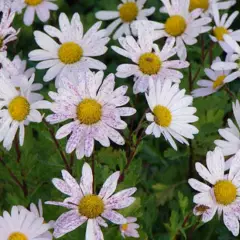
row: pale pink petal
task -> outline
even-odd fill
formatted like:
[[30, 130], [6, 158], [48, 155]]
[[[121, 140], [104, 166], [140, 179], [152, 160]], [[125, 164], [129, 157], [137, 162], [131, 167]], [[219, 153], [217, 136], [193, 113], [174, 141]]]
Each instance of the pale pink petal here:
[[52, 182], [57, 189], [63, 193], [67, 195], [71, 195], [72, 193], [71, 189], [67, 183], [66, 185], [66, 182], [60, 179], [56, 178], [52, 179]]
[[69, 153], [73, 152], [76, 148], [81, 140], [82, 137], [85, 129], [85, 126], [83, 125], [77, 125], [79, 126], [75, 126], [72, 130], [72, 134], [67, 143], [66, 148], [66, 152]]
[[49, 201], [45, 202], [45, 204], [49, 205], [60, 206], [70, 209], [76, 209], [76, 206], [70, 203], [64, 202]]
[[123, 224], [127, 223], [126, 217], [125, 219], [120, 213], [119, 213], [115, 211], [111, 210], [105, 210], [102, 215], [102, 216], [110, 221], [115, 224]]
[[87, 218], [84, 216], [80, 216], [78, 212], [76, 210], [72, 210], [68, 212], [61, 215], [57, 220], [54, 225], [54, 231], [53, 235], [55, 238], [59, 238], [67, 233], [72, 231], [79, 227], [80, 226], [85, 222], [87, 221]]
[[92, 170], [89, 164], [88, 163], [84, 163], [83, 167], [82, 168], [82, 176], [80, 182], [80, 186], [84, 194], [85, 195], [92, 194], [93, 192], [92, 186], [93, 182], [93, 179]]
[[118, 171], [109, 176], [107, 180], [105, 182], [100, 191], [99, 196], [103, 198], [103, 199], [107, 199], [113, 194], [116, 189], [119, 177], [120, 177], [120, 172]]
[[237, 218], [234, 214], [235, 213], [228, 212], [224, 212], [223, 219], [224, 223], [229, 230], [230, 231], [231, 231], [234, 236], [238, 236], [239, 232], [239, 222]]
[[94, 141], [93, 137], [89, 136], [87, 137], [86, 138], [84, 142], [84, 149], [85, 155], [86, 157], [90, 157], [93, 151], [94, 147]]
[[65, 170], [62, 170], [62, 174], [63, 178], [70, 188], [71, 188], [73, 194], [75, 192], [77, 193], [81, 191], [80, 188], [80, 187], [76, 180], [72, 177], [70, 173]]
[[56, 139], [61, 139], [65, 137], [71, 133], [73, 129], [73, 127], [74, 127], [76, 123], [75, 122], [71, 122], [67, 124], [58, 129], [57, 133], [56, 134]]

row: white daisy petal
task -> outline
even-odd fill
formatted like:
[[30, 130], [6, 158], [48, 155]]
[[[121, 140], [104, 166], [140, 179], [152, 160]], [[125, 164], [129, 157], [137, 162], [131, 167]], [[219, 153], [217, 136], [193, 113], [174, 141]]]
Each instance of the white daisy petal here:
[[238, 236], [239, 232], [239, 222], [236, 216], [234, 216], [234, 214], [229, 212], [225, 212], [223, 215], [223, 220], [226, 227], [231, 231], [234, 236]]
[[54, 231], [53, 236], [56, 238], [58, 238], [82, 225], [83, 223], [87, 221], [87, 218], [83, 216], [79, 216], [79, 215], [76, 210], [72, 210], [68, 212], [61, 215], [57, 220], [54, 225]]
[[120, 176], [120, 172], [116, 172], [114, 173], [110, 176], [108, 178], [105, 182], [101, 189], [99, 193], [99, 197], [100, 196], [104, 199], [108, 199], [114, 192], [116, 189], [116, 185], [117, 187], [118, 180]]
[[93, 178], [92, 171], [89, 165], [90, 164], [85, 163], [83, 166], [82, 171], [82, 175], [80, 183], [80, 186], [84, 194], [84, 195], [91, 194], [92, 194], [93, 191], [92, 186], [93, 182]]
[[102, 215], [102, 216], [110, 221], [115, 224], [124, 224], [128, 221], [125, 220], [127, 219], [125, 218], [119, 213], [115, 211], [111, 210], [105, 210], [103, 214]]

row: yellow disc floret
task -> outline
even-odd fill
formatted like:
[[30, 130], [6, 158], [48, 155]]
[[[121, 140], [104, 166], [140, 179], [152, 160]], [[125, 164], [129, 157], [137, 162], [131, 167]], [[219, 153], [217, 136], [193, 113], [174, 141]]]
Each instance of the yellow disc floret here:
[[87, 217], [88, 218], [92, 219], [97, 217], [101, 215], [104, 211], [104, 203], [103, 201], [99, 196], [95, 195], [85, 195], [80, 201], [78, 206], [78, 210], [80, 214]]
[[38, 4], [42, 3], [43, 0], [25, 0], [25, 3], [28, 5], [33, 6], [40, 5]]
[[77, 107], [77, 117], [80, 122], [87, 125], [91, 125], [96, 123], [99, 121], [100, 121], [102, 114], [102, 106], [95, 100], [86, 98], [79, 103]]
[[172, 119], [172, 115], [170, 111], [167, 107], [159, 105], [157, 105], [153, 110], [153, 111], [155, 118], [155, 122], [160, 126], [164, 127], [168, 127], [171, 123]]
[[192, 11], [199, 8], [203, 9], [205, 12], [209, 7], [209, 0], [190, 0], [189, 12], [190, 11]]
[[213, 33], [215, 37], [216, 37], [218, 41], [224, 41], [223, 35], [224, 36], [226, 34], [228, 34], [228, 30], [226, 28], [222, 27], [216, 27], [213, 29]]
[[222, 75], [218, 77], [213, 83], [213, 89], [215, 89], [223, 85], [224, 84], [224, 80], [226, 76], [224, 75]]
[[28, 239], [25, 234], [24, 234], [20, 232], [15, 232], [13, 233], [9, 236], [7, 240], [28, 240]]
[[135, 2], [128, 2], [124, 4], [120, 7], [119, 12], [120, 18], [121, 18], [123, 22], [131, 22], [136, 19], [137, 15], [138, 15], [138, 11], [139, 11], [137, 6]]
[[82, 58], [83, 54], [83, 49], [77, 43], [71, 42], [67, 42], [62, 44], [58, 51], [58, 54], [60, 61], [66, 64], [72, 64], [77, 62]]
[[237, 189], [235, 185], [230, 181], [226, 180], [219, 180], [214, 186], [214, 193], [217, 203], [224, 205], [228, 205], [230, 204], [236, 199], [237, 195]]
[[187, 24], [185, 20], [182, 16], [179, 15], [175, 15], [168, 18], [165, 24], [165, 31], [170, 35], [176, 37], [181, 35], [185, 32], [187, 25]]
[[26, 118], [29, 114], [30, 110], [30, 105], [28, 101], [25, 97], [19, 96], [17, 97], [16, 97], [9, 103], [8, 108], [9, 113], [13, 120], [19, 121], [20, 122], [26, 119]]
[[161, 67], [162, 63], [160, 59], [156, 54], [152, 53], [146, 53], [140, 56], [138, 64], [139, 64], [139, 67], [142, 73], [149, 75], [153, 75], [158, 73]]
[[127, 223], [122, 225], [121, 226], [122, 231], [127, 231], [128, 227], [128, 224]]

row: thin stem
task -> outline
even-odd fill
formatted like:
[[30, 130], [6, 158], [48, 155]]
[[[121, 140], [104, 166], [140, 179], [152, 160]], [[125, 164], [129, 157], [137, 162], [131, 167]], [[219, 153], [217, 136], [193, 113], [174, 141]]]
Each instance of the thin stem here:
[[[188, 222], [189, 219], [191, 215], [191, 211], [190, 213], [188, 213], [185, 217], [181, 226], [181, 228], [184, 228]], [[173, 238], [173, 239], [177, 239], [177, 236], [181, 233], [179, 229], [176, 234]]]
[[[137, 114], [134, 114], [132, 117], [130, 127], [130, 136], [132, 132], [133, 131], [133, 127], [134, 121], [136, 117]], [[138, 94], [136, 94], [135, 97], [135, 103], [137, 106], [138, 100]]]
[[236, 97], [233, 92], [229, 89], [227, 85], [226, 86], [225, 84], [224, 89], [228, 94], [230, 97], [231, 98], [234, 100], [236, 100]]
[[67, 161], [67, 159], [65, 155], [60, 146], [60, 145], [55, 137], [55, 136], [54, 132], [52, 128], [51, 129], [48, 123], [47, 123], [45, 119], [43, 119], [43, 121], [47, 128], [51, 136], [51, 137], [55, 144], [58, 150], [65, 165], [65, 167], [70, 173], [71, 171], [71, 169]]
[[74, 161], [75, 157], [74, 153], [75, 152], [71, 153], [70, 158], [70, 172], [72, 175], [73, 164], [74, 166]]
[[[198, 76], [201, 71], [201, 70], [203, 67], [203, 65], [201, 65], [196, 72], [192, 79], [192, 84], [195, 82]], [[210, 51], [209, 49], [204, 55], [204, 60], [205, 62], [206, 58], [208, 55]], [[213, 43], [212, 48], [214, 45]]]
[[24, 187], [20, 181], [16, 176], [6, 164], [3, 159], [3, 158], [0, 157], [0, 161], [2, 165], [6, 168], [9, 173], [11, 177], [14, 181], [22, 190], [24, 194], [24, 196], [27, 195], [26, 191]]
[[[144, 112], [144, 113], [139, 122], [139, 123], [136, 128], [133, 132], [130, 132], [129, 137], [129, 157], [127, 159], [127, 163], [123, 170], [123, 171], [120, 176], [119, 181], [120, 182], [122, 182], [124, 179], [124, 173], [129, 167], [132, 161], [133, 160], [137, 150], [138, 146], [141, 142], [143, 138], [145, 131], [142, 131], [142, 132], [135, 145], [131, 148], [132, 139], [132, 135], [134, 134], [138, 135], [138, 134], [142, 127], [143, 121], [144, 123], [146, 113], [151, 109], [147, 108]], [[132, 151], [130, 150], [133, 149]]]
[[193, 85], [192, 70], [192, 66], [190, 63], [189, 70], [188, 78], [189, 88], [190, 93], [193, 89]]
[[209, 61], [211, 65], [213, 61], [213, 53], [214, 43], [212, 42], [210, 43], [209, 56]]
[[136, 154], [138, 147], [142, 140], [145, 133], [145, 131], [143, 130], [135, 145], [134, 144], [133, 149], [130, 153], [128, 158], [127, 159], [127, 163], [124, 168], [121, 174], [119, 179], [119, 183], [123, 181], [124, 179], [124, 175], [125, 173], [128, 169], [130, 165]]
[[134, 134], [135, 133], [137, 135], [142, 126], [143, 121], [145, 120], [146, 114], [146, 113], [150, 111], [150, 108], [147, 108], [144, 113], [140, 120], [138, 125], [134, 131], [131, 133]]
[[20, 167], [21, 153], [18, 137], [15, 137], [14, 144], [15, 142], [15, 147], [17, 158], [16, 160], [20, 168], [21, 175], [22, 179], [22, 184], [24, 191], [24, 196], [27, 197], [28, 193], [28, 187], [25, 179], [24, 172], [21, 166]]
[[199, 217], [198, 221], [194, 224], [190, 230], [190, 233], [188, 235], [189, 240], [191, 240], [193, 236], [193, 234], [194, 232], [201, 222], [201, 217]]
[[204, 64], [205, 58], [205, 45], [204, 36], [203, 33], [200, 37], [201, 41], [201, 58], [202, 64]]
[[14, 141], [15, 145], [16, 152], [17, 156], [17, 163], [20, 163], [21, 155], [21, 151], [20, 151], [18, 138], [16, 137]]

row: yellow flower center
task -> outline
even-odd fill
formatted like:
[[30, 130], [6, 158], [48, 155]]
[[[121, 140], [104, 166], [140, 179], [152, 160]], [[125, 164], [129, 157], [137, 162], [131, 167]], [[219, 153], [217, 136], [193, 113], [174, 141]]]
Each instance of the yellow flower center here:
[[200, 205], [196, 207], [196, 211], [202, 213], [204, 213], [207, 209], [208, 211], [209, 207], [204, 205]]
[[67, 42], [62, 44], [58, 51], [58, 54], [60, 61], [66, 64], [72, 64], [77, 62], [82, 58], [83, 54], [83, 49], [77, 44], [73, 42]]
[[120, 7], [119, 12], [120, 18], [121, 18], [123, 22], [131, 22], [136, 19], [137, 15], [138, 15], [138, 11], [139, 11], [137, 6], [135, 2], [128, 2], [124, 4]]
[[12, 119], [20, 122], [26, 119], [26, 118], [29, 114], [30, 110], [30, 105], [27, 99], [21, 96], [17, 96], [19, 97], [16, 97], [9, 103], [8, 108], [9, 114], [11, 115]]
[[123, 231], [127, 231], [128, 227], [128, 224], [123, 224], [122, 226], [121, 224], [121, 228]]
[[104, 203], [102, 199], [99, 196], [95, 195], [86, 195], [81, 199], [79, 204], [78, 206], [78, 210], [80, 214], [87, 217], [88, 218], [92, 219], [97, 217], [101, 215], [104, 211]]
[[8, 238], [8, 240], [28, 240], [28, 239], [25, 234], [24, 234], [20, 232], [15, 232], [11, 234]]
[[38, 4], [42, 3], [43, 0], [25, 0], [25, 3], [28, 5], [33, 6], [40, 5]]
[[156, 54], [152, 53], [146, 53], [142, 55], [141, 55], [139, 59], [139, 67], [142, 73], [149, 75], [153, 75], [158, 73], [161, 67], [162, 63], [160, 59]]
[[159, 125], [163, 127], [168, 127], [171, 123], [172, 119], [172, 115], [169, 109], [163, 106], [159, 105], [158, 105], [154, 108], [153, 112], [155, 116], [155, 122]]
[[224, 36], [226, 34], [228, 34], [228, 30], [226, 28], [222, 27], [216, 27], [213, 29], [213, 33], [215, 37], [216, 37], [218, 41], [224, 41], [223, 35]]
[[219, 180], [214, 186], [214, 193], [217, 203], [224, 205], [228, 205], [230, 204], [236, 199], [237, 195], [237, 189], [235, 185], [230, 181], [226, 180]]
[[182, 16], [179, 15], [175, 15], [168, 18], [165, 24], [165, 31], [170, 35], [176, 37], [181, 35], [185, 32], [187, 25], [187, 24], [185, 20]]
[[102, 106], [96, 100], [92, 99], [88, 99], [86, 98], [78, 104], [77, 109], [77, 117], [81, 123], [88, 125], [91, 125], [96, 123], [99, 121], [100, 121], [102, 114]]
[[196, 9], [200, 8], [204, 10], [204, 11], [208, 10], [209, 6], [209, 0], [190, 0], [190, 4], [189, 9], [190, 12]]
[[224, 84], [224, 80], [226, 76], [224, 75], [222, 75], [218, 77], [213, 83], [213, 89], [215, 89], [223, 85]]
[[127, 231], [128, 227], [128, 224], [126, 223], [121, 226], [121, 227], [123, 231]]

